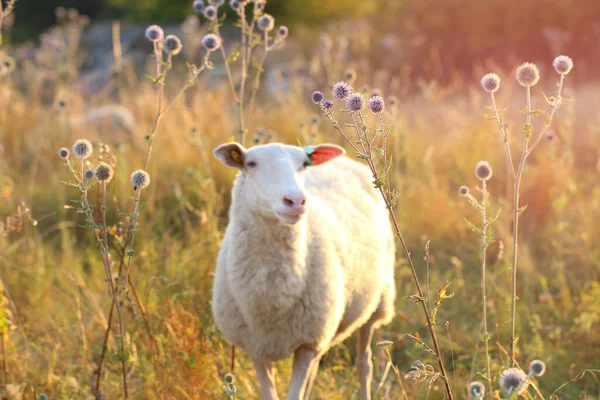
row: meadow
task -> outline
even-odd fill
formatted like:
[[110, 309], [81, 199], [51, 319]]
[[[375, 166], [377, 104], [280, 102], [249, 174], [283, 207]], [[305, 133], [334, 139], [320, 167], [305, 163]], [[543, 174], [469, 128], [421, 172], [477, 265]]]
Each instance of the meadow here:
[[[231, 346], [223, 340], [212, 319], [210, 301], [216, 257], [226, 224], [234, 173], [212, 157], [213, 148], [240, 136], [239, 111], [226, 75], [240, 76], [239, 62], [226, 72], [219, 51], [204, 64], [202, 42], [190, 38], [205, 36], [209, 24], [190, 19], [180, 28], [184, 48], [165, 72], [158, 71], [152, 44], [140, 34], [145, 54], [141, 61], [121, 52], [113, 37], [120, 24], [111, 27], [108, 77], [99, 90], [85, 69], [81, 36], [89, 21], [73, 13], [37, 45], [12, 46], [3, 42], [0, 53], [6, 60], [0, 78], [0, 283], [2, 291], [0, 314], [0, 385], [7, 399], [70, 399], [123, 398], [122, 364], [126, 361], [131, 399], [225, 399], [223, 376], [233, 371], [237, 392], [234, 399], [259, 399], [259, 385], [250, 361], [243, 351], [236, 351], [235, 369], [231, 371]], [[480, 215], [458, 191], [465, 184], [477, 198], [481, 182], [474, 173], [478, 161], [487, 160], [494, 171], [487, 183], [490, 214], [502, 209], [492, 227], [487, 254], [487, 315], [492, 366], [489, 398], [504, 398], [497, 379], [509, 363], [513, 226], [513, 182], [489, 96], [479, 82], [484, 73], [495, 72], [503, 79], [495, 98], [503, 114], [512, 154], [521, 154], [527, 92], [515, 81], [515, 70], [486, 61], [444, 84], [408, 73], [380, 70], [365, 41], [342, 33], [370, 28], [353, 23], [290, 33], [290, 37], [270, 54], [264, 70], [253, 62], [247, 97], [256, 89], [255, 105], [245, 115], [244, 139], [247, 145], [277, 142], [293, 144], [336, 143], [354, 153], [310, 98], [316, 89], [330, 96], [331, 84], [345, 79], [368, 98], [375, 93], [387, 99], [383, 115], [389, 127], [390, 184], [397, 192], [396, 215], [422, 285], [432, 304], [445, 281], [454, 296], [443, 300], [434, 325], [454, 398], [466, 398], [469, 382], [485, 379], [485, 356], [479, 343], [481, 319], [481, 241], [465, 220], [479, 221]], [[578, 59], [565, 80], [562, 102], [546, 135], [526, 164], [521, 187], [519, 241], [516, 360], [526, 372], [532, 359], [544, 360], [548, 369], [521, 398], [597, 399], [600, 395], [600, 338], [600, 123], [598, 85], [577, 76]], [[374, 347], [374, 399], [445, 398], [442, 380], [413, 382], [407, 374], [418, 360], [437, 369], [435, 357], [407, 334], [429, 343], [428, 328], [418, 303], [407, 298], [416, 292], [406, 257], [399, 245], [396, 265], [397, 315], [393, 322], [376, 333], [375, 342], [392, 341], [389, 347]], [[322, 360], [313, 395], [314, 399], [355, 399], [359, 389], [354, 366], [354, 338], [331, 350]], [[80, 186], [58, 153], [80, 139], [90, 140], [95, 152], [83, 165], [87, 170], [103, 160], [115, 171], [105, 191], [99, 183], [86, 188], [90, 206], [82, 208]], [[115, 321], [101, 372], [101, 394], [93, 394], [112, 302], [107, 283], [106, 263], [125, 294], [121, 312], [128, 322], [121, 338]], [[537, 61], [542, 80], [532, 88], [532, 108], [546, 110], [559, 78], [550, 58]], [[291, 376], [291, 361], [277, 364], [276, 380], [281, 395]], [[129, 174], [144, 168], [152, 179], [148, 188], [133, 190]], [[127, 269], [135, 290], [117, 272], [120, 259], [132, 259]], [[110, 239], [106, 253], [99, 252], [95, 235], [105, 232]], [[544, 128], [546, 116], [531, 116], [535, 133]], [[157, 121], [157, 103], [163, 96], [164, 106], [177, 99]], [[105, 229], [85, 223], [87, 217], [100, 224], [106, 213]], [[185, 79], [204, 65], [193, 86]], [[261, 71], [260, 91], [253, 77]], [[237, 46], [234, 39], [226, 44], [229, 52]], [[126, 241], [133, 226], [136, 241]], [[431, 66], [440, 60], [431, 54]]]

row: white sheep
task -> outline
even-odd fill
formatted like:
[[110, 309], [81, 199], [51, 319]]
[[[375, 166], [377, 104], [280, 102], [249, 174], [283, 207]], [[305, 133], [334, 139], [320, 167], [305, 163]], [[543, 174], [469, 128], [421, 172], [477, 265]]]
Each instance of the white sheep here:
[[371, 343], [374, 329], [390, 322], [394, 314], [395, 292], [394, 274], [395, 252], [394, 238], [384, 203], [373, 186], [371, 173], [366, 167], [344, 156], [342, 147], [328, 144], [304, 148], [279, 144], [268, 144], [246, 149], [238, 143], [227, 143], [215, 149], [214, 155], [226, 165], [239, 169], [233, 190], [228, 224], [218, 258], [214, 284], [212, 310], [217, 326], [228, 341], [248, 352], [253, 362], [261, 387], [261, 399], [278, 400], [272, 372], [272, 363], [294, 354], [293, 371], [287, 400], [308, 400], [318, 368], [319, 360], [326, 351], [358, 330], [357, 368], [361, 386], [360, 399], [369, 400], [372, 376]]

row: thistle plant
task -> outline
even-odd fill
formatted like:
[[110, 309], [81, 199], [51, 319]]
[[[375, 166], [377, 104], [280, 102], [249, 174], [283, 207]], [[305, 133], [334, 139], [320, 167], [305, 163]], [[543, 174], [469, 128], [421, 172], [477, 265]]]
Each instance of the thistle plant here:
[[[490, 95], [493, 115], [490, 119], [496, 120], [504, 145], [510, 172], [513, 182], [513, 248], [511, 290], [511, 311], [510, 318], [511, 324], [510, 347], [510, 366], [515, 365], [516, 321], [517, 280], [518, 245], [519, 221], [521, 213], [525, 211], [525, 207], [520, 207], [520, 190], [526, 161], [539, 144], [551, 125], [557, 110], [565, 99], [561, 96], [565, 78], [573, 68], [573, 62], [569, 57], [562, 55], [555, 58], [553, 66], [559, 77], [555, 94], [545, 99], [551, 110], [545, 111], [532, 109], [531, 102], [531, 88], [538, 83], [540, 76], [537, 66], [531, 63], [525, 63], [518, 67], [516, 74], [516, 80], [525, 90], [526, 97], [525, 120], [522, 133], [523, 133], [521, 157], [517, 166], [515, 167], [509, 144], [509, 137], [505, 122], [496, 104], [495, 93], [500, 88], [500, 78], [495, 74], [488, 74], [483, 77], [481, 83], [483, 87]], [[538, 134], [534, 135], [534, 128], [532, 124], [532, 116], [546, 115], [546, 122]]]
[[[491, 374], [489, 344], [490, 334], [489, 336], [487, 321], [487, 303], [486, 280], [486, 266], [487, 248], [492, 241], [492, 237], [490, 229], [491, 225], [499, 218], [501, 209], [497, 211], [493, 217], [488, 218], [487, 209], [489, 205], [489, 193], [487, 189], [487, 182], [492, 176], [493, 172], [491, 167], [487, 161], [480, 161], [475, 168], [475, 177], [481, 181], [481, 199], [477, 200], [471, 193], [467, 186], [461, 186], [459, 189], [459, 194], [467, 199], [472, 206], [481, 214], [481, 228], [477, 227], [474, 223], [466, 219], [467, 224], [472, 230], [480, 235], [481, 263], [481, 282], [482, 304], [482, 317], [481, 330], [476, 346], [477, 350], [480, 341], [484, 341], [486, 364], [486, 375], [487, 385], [491, 384]], [[476, 349], [473, 359], [473, 369], [475, 366], [477, 351]], [[485, 390], [482, 391], [481, 398], [485, 397]]]
[[[341, 112], [348, 115], [352, 123], [343, 126], [337, 119], [333, 101], [325, 98], [321, 92], [314, 92], [311, 97], [312, 101], [319, 105], [324, 115], [352, 148], [356, 152], [356, 156], [367, 163], [373, 177], [373, 183], [383, 199], [390, 216], [395, 234], [399, 239], [409, 264], [417, 292], [408, 298], [421, 304], [431, 338], [433, 349], [416, 336], [407, 335], [436, 358], [439, 368], [439, 372], [433, 372], [431, 377], [433, 381], [439, 377], [443, 380], [445, 392], [449, 399], [454, 399], [444, 365], [435, 330], [435, 313], [441, 304], [442, 299], [453, 297], [446, 292], [450, 283], [446, 282], [438, 292], [438, 300], [430, 314], [427, 304], [429, 300], [424, 294], [410, 252], [402, 234], [394, 210], [397, 200], [397, 192], [390, 187], [389, 174], [393, 159], [387, 155], [387, 140], [391, 130], [385, 123], [382, 115], [385, 108], [385, 102], [383, 98], [371, 98], [368, 103], [362, 94], [354, 92], [350, 84], [346, 82], [338, 82], [333, 86], [332, 94], [335, 99], [346, 106], [341, 108]], [[368, 129], [366, 109], [367, 105], [370, 113], [376, 119], [375, 128]], [[354, 135], [348, 134], [344, 128], [349, 128], [354, 131]]]
[[[229, 6], [238, 17], [241, 37], [240, 44], [228, 53], [224, 45], [224, 40], [220, 31], [223, 21], [221, 7], [224, 1], [211, 2], [208, 6], [202, 1], [194, 1], [193, 7], [210, 25], [211, 34], [207, 35], [203, 41], [204, 47], [211, 52], [219, 50], [223, 59], [232, 96], [237, 105], [238, 117], [238, 130], [236, 140], [245, 145], [248, 124], [252, 116], [257, 93], [259, 89], [266, 59], [269, 53], [280, 48], [284, 45], [289, 34], [289, 29], [285, 26], [281, 26], [275, 29], [275, 21], [272, 16], [264, 12], [266, 0], [257, 0], [241, 1], [233, 0], [229, 2]], [[231, 66], [239, 60], [242, 74], [237, 80], [234, 76]], [[251, 88], [247, 92], [247, 83], [250, 73], [250, 66], [255, 70]], [[253, 56], [253, 52], [258, 45], [264, 50], [258, 60]], [[251, 18], [247, 17], [249, 7], [252, 7]]]
[[234, 375], [230, 374], [226, 374], [223, 379], [224, 384], [222, 388], [226, 396], [228, 396], [230, 400], [233, 400], [237, 392], [237, 388], [234, 384], [235, 380]]

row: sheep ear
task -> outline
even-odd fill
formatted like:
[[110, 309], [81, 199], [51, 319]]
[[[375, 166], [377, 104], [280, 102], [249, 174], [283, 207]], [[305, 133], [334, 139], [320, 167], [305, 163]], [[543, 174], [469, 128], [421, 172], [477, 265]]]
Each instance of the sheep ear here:
[[304, 148], [305, 151], [310, 161], [310, 166], [316, 166], [325, 163], [345, 154], [345, 150], [341, 147], [333, 144], [321, 144], [323, 145], [312, 146], [308, 146]]
[[216, 148], [213, 152], [214, 156], [227, 166], [231, 167], [242, 168], [244, 167], [245, 156], [246, 150], [241, 144], [235, 142], [231, 143], [224, 144]]

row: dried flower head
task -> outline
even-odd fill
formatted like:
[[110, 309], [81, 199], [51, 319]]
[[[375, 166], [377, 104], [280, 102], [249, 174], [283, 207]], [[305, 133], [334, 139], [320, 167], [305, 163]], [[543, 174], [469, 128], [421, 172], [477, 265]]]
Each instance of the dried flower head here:
[[467, 196], [469, 193], [469, 189], [468, 187], [463, 185], [459, 189], [459, 194], [462, 196]]
[[312, 99], [313, 103], [317, 104], [321, 103], [324, 99], [324, 97], [323, 93], [319, 91], [314, 91], [311, 96], [311, 101]]
[[379, 114], [383, 112], [385, 108], [385, 102], [383, 97], [379, 96], [374, 96], [369, 99], [368, 103], [368, 107], [371, 112], [377, 114]]
[[500, 79], [498, 75], [494, 73], [489, 73], [485, 75], [484, 75], [482, 79], [481, 80], [481, 85], [483, 86], [484, 90], [490, 93], [492, 93], [496, 92], [499, 88], [501, 80]]
[[331, 99], [327, 99], [323, 101], [322, 100], [321, 106], [325, 111], [329, 111], [333, 110], [334, 106], [334, 104], [332, 100]]
[[91, 156], [93, 149], [91, 142], [85, 139], [80, 139], [75, 142], [73, 146], [73, 152], [78, 158], [82, 158], [85, 159]]
[[68, 159], [70, 154], [69, 150], [68, 149], [63, 147], [59, 151], [59, 157], [62, 159]]
[[540, 78], [539, 70], [535, 64], [529, 63], [527, 62], [518, 67], [516, 73], [516, 77], [517, 81], [521, 86], [526, 87], [531, 87], [537, 84]]
[[219, 7], [224, 4], [224, 0], [208, 0], [208, 2], [212, 5], [216, 7]]
[[142, 170], [135, 170], [131, 175], [131, 176], [130, 180], [135, 189], [143, 189], [147, 187], [150, 183], [150, 177], [148, 173], [146, 171]]
[[204, 36], [202, 40], [202, 44], [205, 49], [210, 52], [214, 51], [219, 49], [221, 45], [221, 41], [220, 37], [214, 34], [210, 33]]
[[553, 62], [553, 65], [558, 74], [566, 75], [570, 72], [574, 65], [573, 61], [570, 57], [563, 55], [559, 55], [561, 56], [556, 57]]
[[264, 11], [266, 4], [267, 3], [263, 0], [255, 0], [254, 3], [254, 13], [259, 14]]
[[193, 7], [196, 12], [201, 13], [202, 13], [205, 7], [205, 4], [203, 0], [197, 0], [193, 2]]
[[528, 378], [527, 374], [519, 368], [511, 368], [502, 372], [502, 373], [499, 379], [499, 383], [503, 390], [510, 395], [516, 390], [518, 389], [518, 394], [521, 394], [526, 391], [529, 385]]
[[535, 377], [540, 377], [544, 375], [546, 371], [546, 365], [543, 361], [539, 360], [535, 360], [531, 362], [530, 367], [530, 374], [537, 376]]
[[238, 0], [231, 0], [229, 4], [232, 9], [237, 11], [240, 7], [240, 4]]
[[94, 171], [89, 169], [84, 172], [84, 178], [87, 180], [89, 180], [93, 178], [94, 176]]
[[146, 38], [153, 42], [157, 42], [162, 40], [164, 37], [164, 32], [162, 28], [160, 26], [156, 25], [151, 25], [146, 29], [145, 34]]
[[363, 110], [365, 106], [365, 99], [363, 95], [359, 93], [353, 93], [347, 98], [346, 103], [347, 106], [349, 110], [353, 112], [357, 112]]
[[490, 165], [487, 161], [479, 161], [475, 169], [475, 174], [478, 179], [486, 181], [492, 177], [492, 169]]
[[182, 49], [182, 43], [180, 39], [176, 36], [174, 35], [169, 35], [165, 38], [164, 45], [164, 51], [171, 55], [176, 55], [180, 53]]
[[280, 40], [287, 38], [287, 37], [289, 34], [289, 28], [286, 26], [280, 26], [278, 29], [277, 34]]
[[218, 11], [217, 13], [217, 8], [211, 5], [208, 6], [207, 6], [203, 9], [203, 13], [204, 17], [211, 21], [215, 21], [217, 17]]
[[353, 92], [352, 87], [346, 82], [342, 81], [337, 83], [333, 86], [332, 93], [334, 97], [335, 98], [339, 100], [346, 100], [350, 95]]
[[267, 14], [263, 14], [257, 21], [257, 25], [260, 30], [269, 32], [270, 31], [274, 29], [274, 19], [271, 15]]
[[114, 174], [113, 168], [108, 164], [104, 162], [101, 162], [97, 167], [95, 171], [95, 176], [98, 181], [103, 182], [110, 182]]
[[468, 391], [470, 398], [475, 399], [482, 399], [485, 394], [485, 388], [484, 384], [478, 381], [473, 381], [475, 382], [470, 383], [468, 389]]
[[234, 382], [234, 377], [233, 375], [228, 373], [224, 377], [224, 381], [228, 384], [233, 384]]

